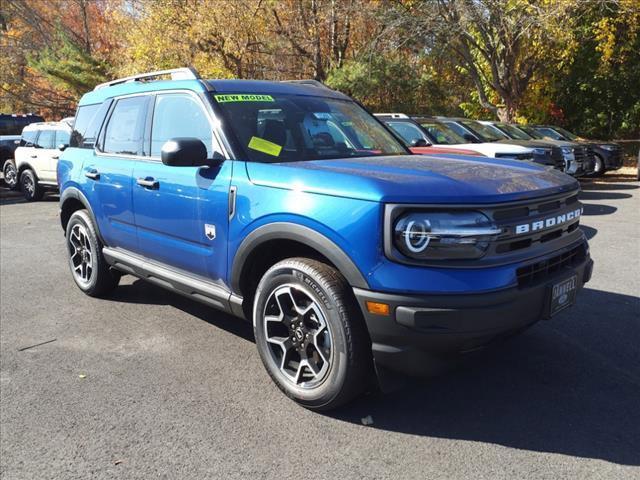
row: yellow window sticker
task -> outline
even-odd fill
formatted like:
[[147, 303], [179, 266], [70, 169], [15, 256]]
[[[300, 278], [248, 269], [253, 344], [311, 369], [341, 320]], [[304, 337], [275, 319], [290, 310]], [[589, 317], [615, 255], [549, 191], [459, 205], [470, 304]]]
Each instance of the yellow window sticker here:
[[273, 102], [275, 101], [271, 95], [257, 94], [218, 94], [214, 96], [215, 100], [220, 103], [237, 102]]
[[249, 142], [248, 147], [254, 150], [274, 156], [278, 157], [282, 149], [282, 146], [261, 138], [253, 136]]

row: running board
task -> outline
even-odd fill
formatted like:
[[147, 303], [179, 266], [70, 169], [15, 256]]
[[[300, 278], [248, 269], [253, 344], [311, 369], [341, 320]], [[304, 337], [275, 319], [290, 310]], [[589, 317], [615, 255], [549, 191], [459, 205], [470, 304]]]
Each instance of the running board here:
[[130, 274], [166, 289], [234, 315], [244, 318], [242, 306], [242, 297], [238, 296], [221, 286], [205, 279], [198, 278], [169, 266], [152, 261], [144, 257], [119, 249], [104, 247], [102, 251], [104, 258], [110, 266], [125, 273]]

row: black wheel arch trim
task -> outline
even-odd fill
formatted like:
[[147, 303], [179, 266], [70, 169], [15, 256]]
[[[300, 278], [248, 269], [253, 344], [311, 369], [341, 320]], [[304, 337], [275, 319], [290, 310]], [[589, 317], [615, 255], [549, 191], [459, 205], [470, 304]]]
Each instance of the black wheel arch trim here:
[[106, 245], [102, 236], [99, 230], [98, 224], [91, 208], [89, 202], [83, 193], [75, 187], [67, 187], [60, 196], [59, 204], [60, 206], [60, 220], [63, 230], [65, 230], [65, 226], [63, 222], [62, 212], [65, 202], [72, 199], [78, 201], [83, 204], [89, 215], [93, 223], [94, 228], [98, 237], [103, 245]]
[[332, 262], [352, 287], [363, 288], [369, 288], [367, 281], [351, 259], [343, 250], [330, 239], [318, 232], [308, 227], [294, 223], [282, 222], [275, 222], [257, 228], [244, 238], [234, 256], [231, 274], [231, 286], [234, 293], [241, 294], [240, 286], [241, 278], [246, 261], [254, 250], [263, 243], [274, 240], [288, 240], [297, 241], [310, 247], [317, 251]]

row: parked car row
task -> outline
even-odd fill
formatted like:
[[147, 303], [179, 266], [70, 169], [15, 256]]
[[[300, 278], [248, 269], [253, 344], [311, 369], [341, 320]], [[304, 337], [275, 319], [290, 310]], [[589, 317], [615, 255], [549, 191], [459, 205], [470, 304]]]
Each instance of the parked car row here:
[[[575, 135], [563, 128], [549, 125], [520, 125], [491, 121], [481, 121], [454, 117], [432, 116], [411, 116], [401, 113], [375, 113], [377, 117], [415, 154], [485, 157], [531, 161], [562, 171], [574, 177], [599, 176], [610, 170], [617, 170], [622, 166], [623, 154], [620, 146], [611, 142], [590, 141]], [[20, 189], [28, 201], [39, 200], [45, 192], [57, 188], [55, 173], [57, 160], [62, 149], [69, 145], [69, 138], [74, 119], [68, 118], [58, 122], [44, 122], [43, 118], [34, 114], [20, 115], [0, 115], [0, 162], [5, 183], [11, 189]], [[348, 143], [348, 132], [343, 130], [342, 134]]]
[[23, 127], [21, 135], [10, 141], [15, 146], [12, 157], [4, 160], [3, 169], [4, 180], [9, 189], [20, 189], [28, 201], [40, 200], [47, 190], [57, 190], [56, 172], [57, 164], [61, 151], [70, 144], [71, 126], [72, 119], [68, 119], [58, 122], [45, 122], [38, 116], [39, 121], [30, 123]]
[[622, 165], [622, 149], [615, 143], [589, 141], [578, 137], [559, 127], [541, 126], [527, 126], [491, 121], [480, 121], [462, 118], [444, 117], [410, 116], [400, 113], [384, 113], [375, 115], [395, 132], [414, 153], [429, 154], [445, 152], [532, 161], [560, 170], [574, 177], [599, 176], [610, 170], [619, 169]]

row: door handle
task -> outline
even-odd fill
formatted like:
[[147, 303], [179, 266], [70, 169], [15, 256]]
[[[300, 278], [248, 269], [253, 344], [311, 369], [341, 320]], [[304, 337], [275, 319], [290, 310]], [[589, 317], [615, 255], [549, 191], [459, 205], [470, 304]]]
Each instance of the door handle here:
[[138, 178], [136, 182], [137, 182], [137, 184], [145, 188], [154, 189], [158, 189], [159, 187], [159, 182], [157, 181], [152, 177], [148, 177], [144, 178]]
[[37, 158], [37, 154], [32, 154], [34, 155], [30, 155], [30, 158]]
[[85, 177], [86, 177], [93, 180], [98, 180], [100, 177], [100, 175], [98, 171], [94, 169], [90, 170], [85, 172]]
[[55, 160], [59, 159], [59, 156], [57, 155], [50, 157]]

